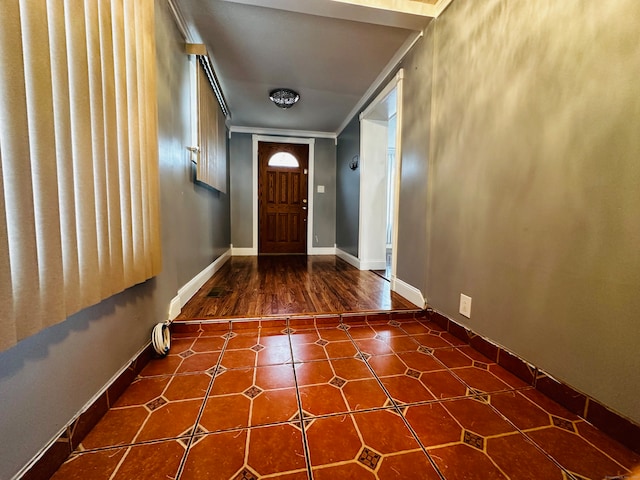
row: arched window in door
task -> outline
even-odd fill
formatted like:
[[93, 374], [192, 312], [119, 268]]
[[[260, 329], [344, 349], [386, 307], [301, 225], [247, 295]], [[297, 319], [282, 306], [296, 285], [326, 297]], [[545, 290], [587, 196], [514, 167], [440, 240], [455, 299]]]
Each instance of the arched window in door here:
[[270, 157], [268, 163], [268, 167], [280, 167], [297, 168], [299, 167], [299, 163], [295, 156], [290, 153], [286, 152], [277, 152]]

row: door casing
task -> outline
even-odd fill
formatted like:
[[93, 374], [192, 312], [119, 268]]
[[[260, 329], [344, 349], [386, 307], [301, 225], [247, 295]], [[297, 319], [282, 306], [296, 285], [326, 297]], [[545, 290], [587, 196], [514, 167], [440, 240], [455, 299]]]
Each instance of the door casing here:
[[[386, 131], [389, 117], [380, 116], [380, 110], [386, 111], [385, 105], [391, 93], [396, 90], [396, 144], [395, 183], [393, 203], [392, 255], [391, 264], [391, 290], [396, 291], [397, 257], [400, 183], [402, 163], [402, 144], [401, 140], [402, 122], [402, 94], [403, 72], [401, 68], [395, 77], [378, 95], [360, 115], [361, 130], [360, 161], [360, 202], [358, 259], [360, 263], [360, 269], [371, 269], [384, 268], [386, 261], [380, 239], [386, 239], [386, 223], [380, 219], [379, 207], [376, 203], [376, 190], [371, 187], [380, 182], [382, 177], [386, 177], [384, 166], [386, 159]], [[386, 205], [386, 194], [384, 202]]]
[[[308, 194], [308, 145], [276, 142], [259, 142], [258, 168], [259, 180], [259, 232], [258, 239], [259, 243], [258, 254], [307, 254]], [[299, 167], [274, 167], [268, 165], [270, 157], [277, 152], [287, 152], [294, 155], [299, 163]], [[284, 217], [285, 232], [281, 231], [281, 221]], [[270, 218], [274, 221], [270, 229]], [[273, 239], [268, 239], [271, 232]], [[285, 233], [283, 238], [280, 233]]]
[[252, 139], [252, 202], [253, 207], [252, 216], [252, 246], [249, 255], [258, 255], [258, 234], [259, 230], [258, 205], [259, 200], [258, 195], [258, 142], [270, 142], [300, 144], [308, 144], [309, 148], [307, 194], [308, 203], [307, 238], [307, 254], [313, 254], [313, 225], [314, 211], [313, 207], [314, 173], [315, 143], [315, 138], [287, 137], [253, 134]]

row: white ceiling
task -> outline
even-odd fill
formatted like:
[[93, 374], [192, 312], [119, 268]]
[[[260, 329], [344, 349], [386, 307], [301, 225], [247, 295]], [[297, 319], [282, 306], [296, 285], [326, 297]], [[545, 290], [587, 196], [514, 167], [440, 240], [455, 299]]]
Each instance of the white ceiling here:
[[[186, 27], [189, 42], [205, 43], [232, 115], [227, 123], [231, 127], [244, 127], [336, 133], [361, 104], [364, 95], [373, 89], [397, 62], [431, 19], [435, 8], [431, 1], [402, 0], [404, 10], [370, 7], [372, 3], [385, 3], [378, 0], [173, 0]], [[302, 99], [288, 111], [277, 108], [268, 98], [268, 91], [278, 87], [292, 88], [300, 93]]]

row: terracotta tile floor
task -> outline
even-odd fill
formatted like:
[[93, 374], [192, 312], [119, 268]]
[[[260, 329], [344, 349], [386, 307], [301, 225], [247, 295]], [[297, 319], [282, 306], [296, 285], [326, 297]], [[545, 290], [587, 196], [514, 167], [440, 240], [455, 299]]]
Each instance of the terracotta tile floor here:
[[409, 319], [396, 321], [316, 326], [284, 321], [261, 328], [246, 324], [236, 330], [175, 335], [169, 357], [152, 361], [55, 475], [53, 479], [253, 479], [257, 478], [310, 479], [465, 479], [598, 480], [622, 477], [640, 461], [639, 457], [612, 440], [436, 326], [424, 320]]

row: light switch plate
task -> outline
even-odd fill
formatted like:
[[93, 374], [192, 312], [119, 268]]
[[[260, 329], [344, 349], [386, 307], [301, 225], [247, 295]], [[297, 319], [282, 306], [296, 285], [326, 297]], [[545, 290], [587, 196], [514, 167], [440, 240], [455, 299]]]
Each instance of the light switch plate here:
[[320, 193], [325, 193], [325, 186], [323, 185], [318, 185], [317, 188], [317, 192]]

